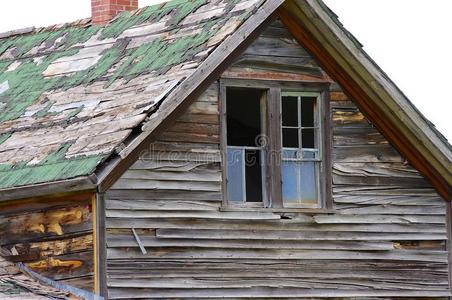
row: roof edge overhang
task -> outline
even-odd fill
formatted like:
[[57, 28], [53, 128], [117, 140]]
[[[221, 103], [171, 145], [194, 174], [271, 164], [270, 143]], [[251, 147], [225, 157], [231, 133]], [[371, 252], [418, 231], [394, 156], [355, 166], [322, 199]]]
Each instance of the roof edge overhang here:
[[391, 143], [420, 173], [426, 177], [445, 200], [452, 201], [452, 154], [451, 147], [429, 123], [398, 88], [370, 58], [363, 50], [356, 40], [341, 26], [332, 17], [328, 8], [317, 0], [287, 0], [278, 11], [283, 22], [302, 45], [306, 47], [322, 66], [342, 87], [345, 92], [354, 99], [357, 105]]
[[85, 176], [81, 177], [78, 177], [71, 179], [24, 186], [5, 189], [0, 189], [0, 203], [6, 201], [47, 196], [55, 197], [75, 192], [90, 191], [96, 192], [97, 187], [97, 183], [93, 176]]

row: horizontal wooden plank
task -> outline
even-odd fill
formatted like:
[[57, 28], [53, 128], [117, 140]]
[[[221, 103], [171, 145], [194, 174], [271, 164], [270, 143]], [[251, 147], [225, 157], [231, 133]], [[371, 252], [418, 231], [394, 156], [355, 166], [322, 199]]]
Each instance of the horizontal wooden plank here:
[[82, 251], [91, 250], [93, 249], [93, 238], [92, 234], [84, 235], [66, 239], [62, 238], [62, 239], [47, 241], [40, 241], [22, 244], [9, 245], [9, 247], [15, 247], [20, 256], [32, 255], [33, 251], [39, 253], [39, 257], [40, 259], [54, 256], [68, 254]]
[[41, 260], [27, 263], [28, 267], [44, 276], [57, 280], [68, 279], [83, 276], [92, 275], [94, 271], [93, 260], [94, 255], [92, 251], [85, 251], [81, 252], [55, 256]]
[[217, 115], [219, 114], [218, 107], [218, 103], [214, 102], [195, 102], [189, 106], [187, 110], [188, 113], [191, 114]]
[[278, 259], [245, 260], [232, 258], [201, 260], [194, 258], [168, 260], [159, 258], [144, 258], [135, 260], [125, 259], [108, 260], [109, 267], [114, 270], [115, 276], [119, 276], [122, 270], [135, 270], [143, 277], [148, 269], [150, 275], [155, 270], [161, 270], [168, 276], [175, 271], [188, 270], [192, 272], [198, 272], [208, 270], [224, 270], [225, 272], [239, 270], [259, 270], [263, 272], [266, 270], [273, 274], [278, 270], [285, 271], [323, 273], [335, 272], [350, 273], [351, 277], [354, 270], [356, 275], [360, 272], [393, 272], [393, 274], [409, 271], [411, 276], [416, 276], [417, 272], [421, 273], [427, 271], [433, 274], [447, 275], [448, 263], [416, 261], [386, 260], [340, 260], [326, 259], [316, 260]]
[[[251, 260], [246, 260], [241, 263], [232, 263], [234, 267], [223, 267], [206, 262], [195, 262], [178, 266], [172, 263], [162, 263], [144, 262], [139, 266], [133, 264], [129, 267], [124, 263], [118, 263], [116, 260], [109, 263], [110, 274], [110, 278], [119, 279], [130, 279], [133, 273], [133, 278], [163, 278], [167, 279], [176, 278], [208, 278], [215, 279], [230, 278], [238, 280], [241, 278], [274, 278], [276, 273], [279, 279], [301, 278], [316, 279], [335, 279], [339, 281], [344, 278], [345, 273], [348, 279], [362, 279], [401, 280], [408, 282], [420, 282], [429, 283], [447, 282], [447, 270], [433, 267], [428, 267], [421, 268], [422, 264], [414, 265], [410, 267], [405, 266], [403, 269], [393, 268], [395, 269], [364, 268], [355, 261], [348, 261], [348, 265], [343, 265], [342, 268], [338, 267], [330, 268], [330, 264], [334, 266], [335, 264], [328, 260], [323, 260], [320, 266], [314, 264], [304, 263], [291, 268], [286, 264], [275, 261], [272, 267], [266, 266], [262, 266]], [[201, 268], [192, 266], [198, 264], [204, 266]], [[326, 264], [329, 268], [324, 268]]]
[[389, 278], [386, 280], [382, 279], [376, 280], [366, 280], [343, 278], [317, 278], [313, 279], [305, 278], [287, 278], [281, 279], [276, 276], [272, 278], [244, 278], [240, 279], [228, 278], [223, 279], [195, 278], [168, 278], [160, 279], [156, 278], [148, 279], [135, 279], [131, 280], [115, 279], [109, 280], [108, 285], [112, 287], [137, 288], [185, 289], [210, 288], [220, 289], [265, 287], [268, 288], [284, 288], [331, 289], [335, 288], [340, 289], [346, 287], [360, 289], [392, 289], [407, 290], [411, 291], [416, 290], [424, 290], [426, 284], [430, 283], [432, 290], [444, 291], [448, 288], [448, 284], [447, 280], [435, 283], [427, 281], [412, 282], [405, 280], [400, 280]]
[[176, 172], [173, 168], [171, 171], [157, 170], [154, 171], [150, 170], [129, 170], [124, 173], [121, 179], [129, 179], [150, 180], [173, 181], [206, 182], [221, 182], [221, 172], [218, 170], [209, 170], [196, 168], [189, 171]]
[[124, 200], [128, 199], [139, 200], [187, 200], [192, 201], [190, 200], [204, 201], [202, 200], [211, 201], [221, 201], [222, 197], [221, 192], [192, 191], [166, 190], [162, 189], [156, 190], [141, 189], [127, 190], [117, 190], [111, 189], [107, 191], [106, 196], [109, 199], [119, 199]]
[[199, 163], [212, 163], [221, 162], [221, 157], [220, 153], [217, 149], [216, 151], [202, 152], [158, 152], [156, 151], [143, 153], [141, 160], [167, 161], [176, 162], [182, 161], [186, 162]]
[[175, 200], [122, 200], [110, 199], [106, 201], [106, 210], [149, 210], [158, 211], [162, 210], [167, 211], [218, 211], [221, 205], [222, 204], [218, 201]]
[[314, 216], [315, 222], [319, 224], [441, 224], [445, 224], [445, 216], [425, 215], [369, 215], [365, 214], [351, 215], [345, 215], [337, 214], [335, 215], [318, 215]]
[[422, 251], [412, 250], [373, 251], [324, 250], [322, 251], [312, 250], [307, 250], [265, 249], [267, 250], [255, 249], [246, 250], [240, 249], [229, 249], [229, 251], [225, 251], [221, 249], [215, 250], [207, 249], [185, 249], [164, 247], [166, 248], [156, 248], [144, 255], [139, 248], [128, 249], [118, 248], [107, 248], [107, 256], [109, 260], [118, 259], [134, 259], [153, 258], [176, 259], [186, 258], [207, 259], [215, 258], [218, 259], [230, 258], [239, 259], [307, 259], [356, 260], [365, 260], [374, 259], [418, 261], [436, 262], [447, 263], [447, 251], [430, 251], [426, 250]]
[[[447, 272], [429, 268], [423, 270], [414, 268], [410, 269], [396, 270], [380, 270], [376, 268], [369, 270], [364, 270], [352, 264], [357, 261], [351, 261], [348, 266], [342, 269], [333, 269], [325, 268], [326, 263], [323, 264], [323, 268], [310, 268], [309, 264], [295, 268], [286, 268], [286, 265], [275, 261], [275, 265], [280, 267], [279, 269], [275, 268], [265, 268], [265, 266], [259, 266], [250, 260], [246, 260], [241, 264], [234, 264], [236, 268], [229, 268], [209, 267], [208, 264], [201, 264], [206, 267], [202, 269], [196, 268], [192, 268], [189, 264], [176, 268], [155, 268], [153, 263], [144, 262], [141, 266], [133, 266], [128, 268], [118, 265], [115, 260], [109, 264], [110, 271], [109, 274], [111, 279], [116, 279], [129, 280], [132, 273], [134, 279], [163, 278], [167, 279], [176, 278], [208, 278], [221, 280], [225, 278], [238, 280], [242, 279], [263, 278], [274, 278], [276, 274], [282, 280], [287, 279], [302, 278], [322, 280], [327, 279], [341, 280], [348, 279], [364, 279], [370, 282], [373, 280], [398, 280], [408, 283], [428, 283], [432, 284], [439, 283], [447, 284]], [[348, 275], [344, 279], [344, 274]]]
[[[220, 150], [220, 147], [218, 143], [198, 143], [184, 142], [180, 143], [176, 142], [170, 142], [158, 141], [151, 144], [148, 152], [154, 151], [167, 152], [182, 152], [205, 153], [214, 153]], [[142, 155], [142, 157], [146, 157], [148, 155]]]
[[362, 163], [396, 162], [402, 163], [405, 161], [396, 150], [389, 145], [368, 145], [364, 146], [333, 146], [332, 157], [334, 163], [339, 162]]
[[[244, 215], [239, 215], [242, 219], [236, 219], [232, 222], [221, 214], [211, 212], [209, 218], [209, 212], [193, 212], [187, 211], [187, 214], [192, 214], [196, 213], [198, 219], [190, 219], [189, 216], [184, 215], [178, 218], [167, 218], [167, 216], [158, 212], [153, 212], [153, 214], [159, 214], [160, 218], [155, 217], [151, 218], [107, 218], [107, 228], [130, 228], [130, 224], [134, 224], [135, 228], [209, 229], [226, 230], [239, 230], [292, 231], [298, 232], [317, 231], [365, 232], [396, 232], [400, 233], [405, 232], [445, 232], [445, 216], [431, 216], [415, 215], [411, 216], [383, 215], [322, 215], [308, 216], [292, 219], [279, 219], [271, 217], [267, 220], [256, 219], [252, 214]], [[175, 216], [174, 212], [167, 212]]]
[[205, 135], [214, 135], [218, 136], [219, 134], [219, 125], [215, 124], [203, 124], [195, 123], [181, 122], [177, 122], [171, 126], [168, 130], [170, 132], [192, 133], [196, 134]]
[[240, 212], [197, 211], [173, 211], [169, 212], [163, 211], [146, 211], [142, 210], [138, 211], [126, 210], [113, 210], [111, 209], [106, 211], [106, 217], [109, 218], [174, 218], [197, 218], [212, 219], [235, 220], [276, 220], [280, 219], [280, 215], [269, 213]]
[[208, 239], [246, 239], [259, 240], [263, 239], [272, 240], [315, 240], [319, 241], [324, 240], [354, 240], [358, 241], [411, 240], [446, 240], [446, 233], [404, 233], [392, 232], [388, 233], [376, 232], [351, 232], [329, 231], [311, 231], [307, 232], [297, 231], [282, 231], [235, 230], [226, 230], [192, 229], [193, 230], [183, 229], [157, 229], [156, 234], [158, 238], [175, 238]]
[[158, 189], [167, 190], [197, 191], [205, 191], [216, 192], [221, 191], [221, 186], [220, 182], [184, 182], [173, 180], [162, 180], [130, 179], [126, 179], [120, 178], [110, 189], [127, 189], [131, 190], [138, 189], [143, 190], [147, 189], [152, 190]]
[[229, 289], [226, 291], [222, 289], [144, 289], [122, 288], [109, 288], [109, 299], [151, 298], [155, 299], [176, 298], [182, 299], [187, 298], [203, 299], [224, 298], [225, 292], [233, 299], [243, 298], [262, 299], [287, 298], [300, 298], [325, 297], [329, 298], [334, 297], [386, 297], [449, 297], [449, 291], [426, 290], [420, 291], [401, 291], [375, 290], [356, 290], [350, 289], [346, 290], [328, 289], [321, 289], [285, 288], [273, 288], [255, 287], [257, 288], [239, 289]]
[[438, 195], [434, 196], [428, 196], [406, 195], [380, 195], [376, 193], [375, 194], [365, 195], [348, 195], [334, 194], [334, 202], [337, 203], [347, 204], [366, 205], [373, 205], [377, 204], [386, 205], [390, 204], [393, 205], [402, 205], [400, 206], [409, 205], [425, 206], [436, 205], [441, 205], [445, 207], [446, 205], [445, 201]]
[[77, 235], [82, 235], [92, 231], [91, 213], [89, 205], [68, 207], [45, 211], [32, 212], [3, 216], [0, 219], [0, 232], [3, 232], [0, 236], [0, 245], [15, 244], [20, 243], [40, 241], [65, 238]]
[[334, 207], [336, 210], [342, 214], [364, 214], [369, 215], [376, 214], [401, 215], [405, 214], [418, 215], [434, 215], [445, 216], [445, 210], [443, 205], [437, 205], [433, 204], [429, 206], [422, 206], [408, 205], [404, 206], [386, 205], [380, 205], [364, 206], [358, 207], [353, 205], [345, 204], [335, 204]]
[[209, 143], [219, 143], [220, 139], [218, 134], [213, 134], [191, 133], [175, 132], [169, 131], [165, 132], [159, 136], [159, 140], [163, 141], [172, 142], [188, 142]]
[[[175, 158], [179, 156], [179, 152], [174, 153], [164, 152], [158, 152], [164, 154], [162, 156], [163, 158], [152, 159], [143, 157], [135, 162], [128, 170], [147, 170], [151, 171], [174, 172], [185, 172], [206, 170], [208, 172], [214, 172], [220, 170], [220, 164], [217, 162], [193, 161], [176, 160], [171, 161], [170, 159], [172, 154]], [[206, 157], [205, 154], [207, 154], [207, 159], [211, 154], [216, 154], [216, 151], [211, 151], [206, 153], [200, 152], [193, 152], [193, 154], [198, 155], [203, 159]], [[186, 153], [182, 151], [181, 155], [186, 155]], [[153, 155], [146, 155], [147, 157], [151, 157]]]
[[[144, 235], [140, 235], [140, 239], [144, 247], [179, 247], [202, 248], [244, 249], [307, 249], [330, 250], [349, 250], [382, 251], [393, 250], [394, 246], [392, 242], [375, 242], [335, 241], [292, 241], [254, 240], [232, 240], [178, 239], [161, 239]], [[132, 248], [139, 247], [134, 237], [130, 234], [109, 234], [106, 245], [110, 248], [119, 248], [123, 247]]]
[[333, 195], [344, 195], [367, 196], [371, 195], [376, 196], [416, 196], [437, 197], [438, 195], [436, 191], [432, 188], [420, 187], [409, 187], [387, 186], [370, 186], [348, 185], [339, 185], [335, 184], [337, 185], [333, 185]]
[[371, 145], [388, 144], [388, 142], [383, 135], [380, 134], [375, 128], [369, 127], [333, 127], [333, 146], [350, 146], [367, 145]]
[[371, 128], [372, 124], [368, 120], [357, 108], [348, 110], [340, 109], [335, 109], [333, 106], [332, 113], [332, 120], [334, 128]]
[[201, 124], [219, 124], [219, 115], [215, 114], [211, 114], [193, 113], [185, 113], [177, 119], [179, 120], [177, 121], [183, 122]]

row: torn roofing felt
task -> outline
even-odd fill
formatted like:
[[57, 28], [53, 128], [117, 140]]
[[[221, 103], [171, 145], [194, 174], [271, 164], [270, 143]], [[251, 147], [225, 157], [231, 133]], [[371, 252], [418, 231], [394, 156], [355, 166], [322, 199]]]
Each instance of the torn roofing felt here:
[[0, 39], [0, 189], [64, 180], [92, 174], [98, 165], [109, 157], [127, 138], [164, 100], [167, 93], [196, 70], [215, 48], [261, 6], [264, 0], [195, 0], [189, 1], [177, 0], [131, 12], [124, 12], [105, 27], [92, 25], [86, 20], [71, 24], [36, 30], [25, 34], [12, 35]]

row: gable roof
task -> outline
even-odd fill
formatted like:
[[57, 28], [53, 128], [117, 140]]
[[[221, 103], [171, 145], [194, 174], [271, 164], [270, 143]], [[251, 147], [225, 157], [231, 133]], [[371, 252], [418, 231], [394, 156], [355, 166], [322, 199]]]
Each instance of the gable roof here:
[[124, 13], [104, 28], [89, 25], [84, 22], [55, 30], [41, 30], [0, 40], [0, 102], [3, 106], [0, 118], [0, 193], [3, 199], [23, 197], [29, 191], [44, 193], [95, 188], [105, 191], [138, 156], [174, 115], [182, 111], [194, 97], [219, 76], [231, 60], [259, 31], [276, 11], [295, 37], [316, 56], [322, 65], [358, 103], [360, 107], [402, 154], [430, 180], [444, 198], [451, 199], [451, 147], [364, 52], [359, 44], [340, 24], [336, 18], [320, 0], [195, 0], [191, 1], [174, 1], [140, 10], [132, 14]]

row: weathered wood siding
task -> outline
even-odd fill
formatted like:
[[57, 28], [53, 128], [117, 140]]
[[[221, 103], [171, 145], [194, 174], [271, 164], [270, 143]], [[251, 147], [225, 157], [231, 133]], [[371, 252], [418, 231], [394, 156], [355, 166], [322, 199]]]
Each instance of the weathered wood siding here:
[[[331, 90], [333, 127], [333, 214], [260, 211], [226, 211], [221, 209], [221, 182], [219, 144], [218, 85], [213, 85], [122, 177], [106, 195], [107, 261], [109, 299], [153, 298], [194, 298], [315, 298], [338, 297], [368, 299], [406, 297], [443, 298], [449, 294], [447, 253], [445, 249], [446, 233], [445, 204], [431, 187], [384, 139], [334, 83]], [[306, 51], [296, 44], [278, 22], [263, 34], [224, 75], [230, 77], [284, 78], [288, 80], [323, 81], [327, 78]]]
[[6, 258], [18, 262], [22, 262], [35, 271], [47, 277], [78, 287], [88, 290], [93, 290], [93, 238], [92, 227], [91, 194], [60, 199], [43, 199], [21, 202], [13, 202], [0, 206], [0, 246], [14, 254]]

